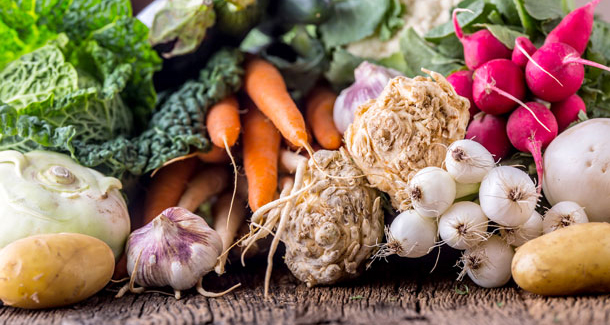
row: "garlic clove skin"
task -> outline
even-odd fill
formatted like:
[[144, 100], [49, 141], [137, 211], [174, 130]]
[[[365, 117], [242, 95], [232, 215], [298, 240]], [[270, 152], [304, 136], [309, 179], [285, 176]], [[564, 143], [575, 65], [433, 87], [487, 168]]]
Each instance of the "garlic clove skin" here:
[[170, 286], [176, 290], [186, 290], [196, 285], [198, 280], [213, 269], [218, 257], [222, 252], [222, 241], [219, 235], [200, 217], [183, 208], [173, 207], [165, 210], [150, 223], [132, 233], [128, 239], [127, 248], [127, 269], [129, 274], [138, 285], [145, 287], [157, 287]]
[[364, 61], [354, 70], [355, 81], [351, 86], [341, 91], [335, 102], [333, 109], [333, 119], [336, 127], [341, 133], [345, 132], [354, 119], [355, 113], [359, 106], [369, 100], [377, 98], [381, 93], [389, 81], [394, 77], [402, 75], [400, 72]]

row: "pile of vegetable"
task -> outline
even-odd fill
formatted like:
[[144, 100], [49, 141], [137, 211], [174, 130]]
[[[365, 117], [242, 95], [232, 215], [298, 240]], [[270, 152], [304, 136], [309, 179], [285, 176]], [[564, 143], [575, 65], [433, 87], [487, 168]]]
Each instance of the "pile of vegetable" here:
[[[510, 149], [500, 147], [506, 144], [505, 137], [518, 151], [531, 152], [535, 162], [540, 187], [543, 176], [542, 150], [554, 139], [559, 131], [563, 131], [569, 124], [578, 120], [580, 112], [586, 112], [585, 103], [576, 93], [582, 86], [584, 79], [584, 64], [609, 70], [601, 64], [580, 58], [587, 46], [593, 26], [593, 11], [599, 1], [595, 0], [565, 16], [561, 21], [544, 39], [544, 44], [538, 49], [525, 35], [515, 38], [512, 51], [485, 28], [470, 35], [464, 35], [457, 17], [458, 12], [469, 14], [466, 9], [455, 9], [453, 13], [453, 22], [456, 35], [463, 46], [466, 65], [473, 72], [457, 72], [449, 76], [452, 83], [459, 90], [461, 95], [468, 97], [472, 104], [484, 113], [498, 116], [508, 114], [506, 125], [506, 136], [499, 133], [496, 126], [489, 136], [484, 123], [485, 116], [479, 116], [471, 125], [467, 136], [479, 141], [496, 154], [506, 154]], [[528, 92], [532, 94], [535, 99], [545, 101], [551, 109], [542, 103], [531, 100], [525, 103]], [[494, 139], [501, 139], [495, 143]]]
[[187, 154], [192, 146], [204, 151], [209, 149], [209, 140], [205, 134], [205, 109], [237, 89], [241, 82], [241, 54], [234, 52], [221, 53], [209, 61], [209, 68], [201, 72], [198, 79], [185, 83], [180, 89], [158, 99], [153, 83], [153, 73], [161, 68], [161, 61], [148, 42], [148, 28], [132, 16], [129, 0], [104, 1], [96, 0], [80, 1], [62, 0], [49, 3], [37, 3], [30, 8], [28, 4], [5, 1], [0, 5], [0, 27], [6, 40], [2, 42], [0, 67], [3, 86], [0, 90], [0, 146], [4, 149], [13, 149], [23, 152], [42, 149], [68, 153], [82, 165], [95, 168], [107, 175], [127, 179], [131, 175], [140, 175], [158, 168], [171, 159]]
[[[569, 1], [489, 0], [442, 1], [444, 8], [422, 20], [414, 2], [393, 0], [259, 0], [169, 1], [149, 8], [136, 20], [128, 0], [57, 0], [44, 2], [0, 1], [0, 149], [0, 298], [4, 304], [24, 308], [49, 308], [77, 303], [104, 288], [113, 276], [120, 283], [116, 297], [170, 287], [177, 300], [191, 287], [205, 297], [218, 297], [237, 288], [240, 283], [219, 294], [204, 290], [207, 273], [225, 274], [227, 263], [267, 252], [264, 293], [270, 295], [274, 255], [282, 242], [285, 247], [284, 261], [294, 276], [308, 286], [331, 285], [357, 277], [378, 258], [393, 255], [417, 259], [443, 246], [462, 251], [458, 280], [467, 276], [481, 287], [500, 287], [513, 280], [524, 289], [544, 296], [608, 291], [608, 265], [590, 257], [586, 249], [607, 242], [610, 144], [606, 139], [610, 129], [610, 80], [609, 25], [593, 18], [597, 0], [573, 11]], [[366, 44], [382, 44], [382, 54], [367, 57]], [[591, 272], [576, 272], [582, 266]]]

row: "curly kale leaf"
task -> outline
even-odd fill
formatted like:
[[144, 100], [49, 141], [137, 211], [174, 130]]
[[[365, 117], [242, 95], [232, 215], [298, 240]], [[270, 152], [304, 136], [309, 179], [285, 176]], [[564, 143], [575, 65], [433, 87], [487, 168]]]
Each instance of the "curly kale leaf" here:
[[241, 67], [242, 57], [241, 53], [235, 50], [222, 50], [215, 54], [201, 72], [198, 79], [189, 81], [159, 103], [146, 130], [137, 137], [131, 138], [120, 136], [102, 143], [87, 142], [74, 137], [78, 128], [72, 125], [61, 127], [55, 127], [50, 123], [35, 116], [18, 115], [15, 108], [6, 105], [0, 106], [0, 148], [9, 148], [24, 151], [43, 148], [69, 153], [82, 165], [95, 168], [108, 175], [123, 177], [127, 174], [140, 175], [162, 166], [168, 160], [188, 154], [192, 147], [205, 151], [210, 146], [205, 129], [205, 115], [209, 107], [239, 89], [243, 72]]

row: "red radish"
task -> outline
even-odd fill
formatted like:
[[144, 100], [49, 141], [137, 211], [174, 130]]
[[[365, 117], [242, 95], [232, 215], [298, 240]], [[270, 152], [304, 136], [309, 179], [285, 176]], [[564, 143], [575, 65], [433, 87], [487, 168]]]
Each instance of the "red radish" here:
[[[610, 71], [610, 68], [604, 66], [598, 63], [580, 58], [579, 54], [574, 48], [567, 44], [563, 43], [550, 43], [543, 46], [535, 52], [526, 66], [525, 75], [527, 84], [532, 93], [537, 97], [546, 101], [552, 102], [556, 102], [564, 100], [576, 92], [581, 86], [584, 79], [584, 69], [583, 65], [587, 65]], [[475, 97], [476, 103], [476, 94], [473, 93]]]
[[516, 63], [520, 67], [524, 69], [528, 62], [528, 57], [522, 52], [525, 51], [530, 56], [534, 54], [537, 49], [533, 43], [526, 37], [521, 36], [521, 37], [516, 38], [515, 42], [515, 46], [512, 53], [511, 60]]
[[511, 51], [502, 43], [498, 39], [494, 37], [492, 33], [486, 29], [483, 29], [469, 35], [465, 35], [459, 25], [457, 18], [457, 12], [471, 11], [467, 9], [455, 9], [453, 12], [453, 22], [455, 33], [456, 35], [463, 45], [465, 62], [468, 68], [472, 70], [491, 60], [501, 58], [511, 58]]
[[468, 99], [470, 103], [469, 114], [470, 112], [470, 120], [479, 111], [474, 102], [472, 94], [473, 76], [473, 72], [468, 70], [461, 70], [453, 73], [446, 78], [449, 83], [453, 86], [457, 94]]
[[521, 101], [525, 98], [526, 90], [524, 80], [524, 74], [517, 64], [507, 59], [495, 59], [484, 64], [474, 71], [473, 92], [473, 98], [476, 105], [481, 111], [495, 115], [503, 114], [512, 110]]
[[[521, 107], [517, 108], [509, 117], [507, 125], [507, 134], [512, 145], [517, 149], [523, 152], [529, 152], [533, 155], [538, 176], [538, 193], [540, 193], [543, 174], [542, 156], [541, 151], [557, 136], [558, 130], [557, 122], [551, 111], [542, 104], [537, 102], [529, 102], [524, 105], [530, 108]], [[548, 128], [544, 128], [541, 123]]]
[[465, 138], [474, 140], [482, 145], [498, 160], [506, 157], [512, 148], [506, 132], [506, 127], [507, 123], [505, 117], [491, 115], [481, 112], [474, 116], [473, 120], [469, 124]]
[[578, 115], [580, 111], [587, 113], [586, 112], [586, 107], [584, 101], [576, 94], [574, 94], [562, 101], [553, 103], [551, 105], [551, 110], [557, 121], [558, 126], [558, 130], [560, 133], [566, 129], [570, 124], [578, 119]]
[[587, 4], [574, 10], [564, 17], [562, 20], [547, 36], [544, 44], [556, 43], [559, 42], [567, 44], [571, 46], [581, 55], [586, 49], [593, 26], [594, 11], [600, 0], [593, 0]]

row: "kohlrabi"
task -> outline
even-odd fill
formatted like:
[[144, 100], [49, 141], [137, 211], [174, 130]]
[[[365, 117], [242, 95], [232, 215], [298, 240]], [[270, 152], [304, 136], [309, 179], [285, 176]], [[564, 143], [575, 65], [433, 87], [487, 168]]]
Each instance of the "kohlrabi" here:
[[94, 170], [79, 165], [66, 155], [43, 151], [34, 151], [24, 154], [14, 151], [1, 151], [0, 156], [0, 249], [18, 239], [38, 234], [67, 232], [85, 234], [102, 240], [110, 246], [116, 258], [122, 253], [125, 242], [130, 230], [130, 220], [125, 201], [120, 191], [122, 184], [118, 179], [105, 176]]

